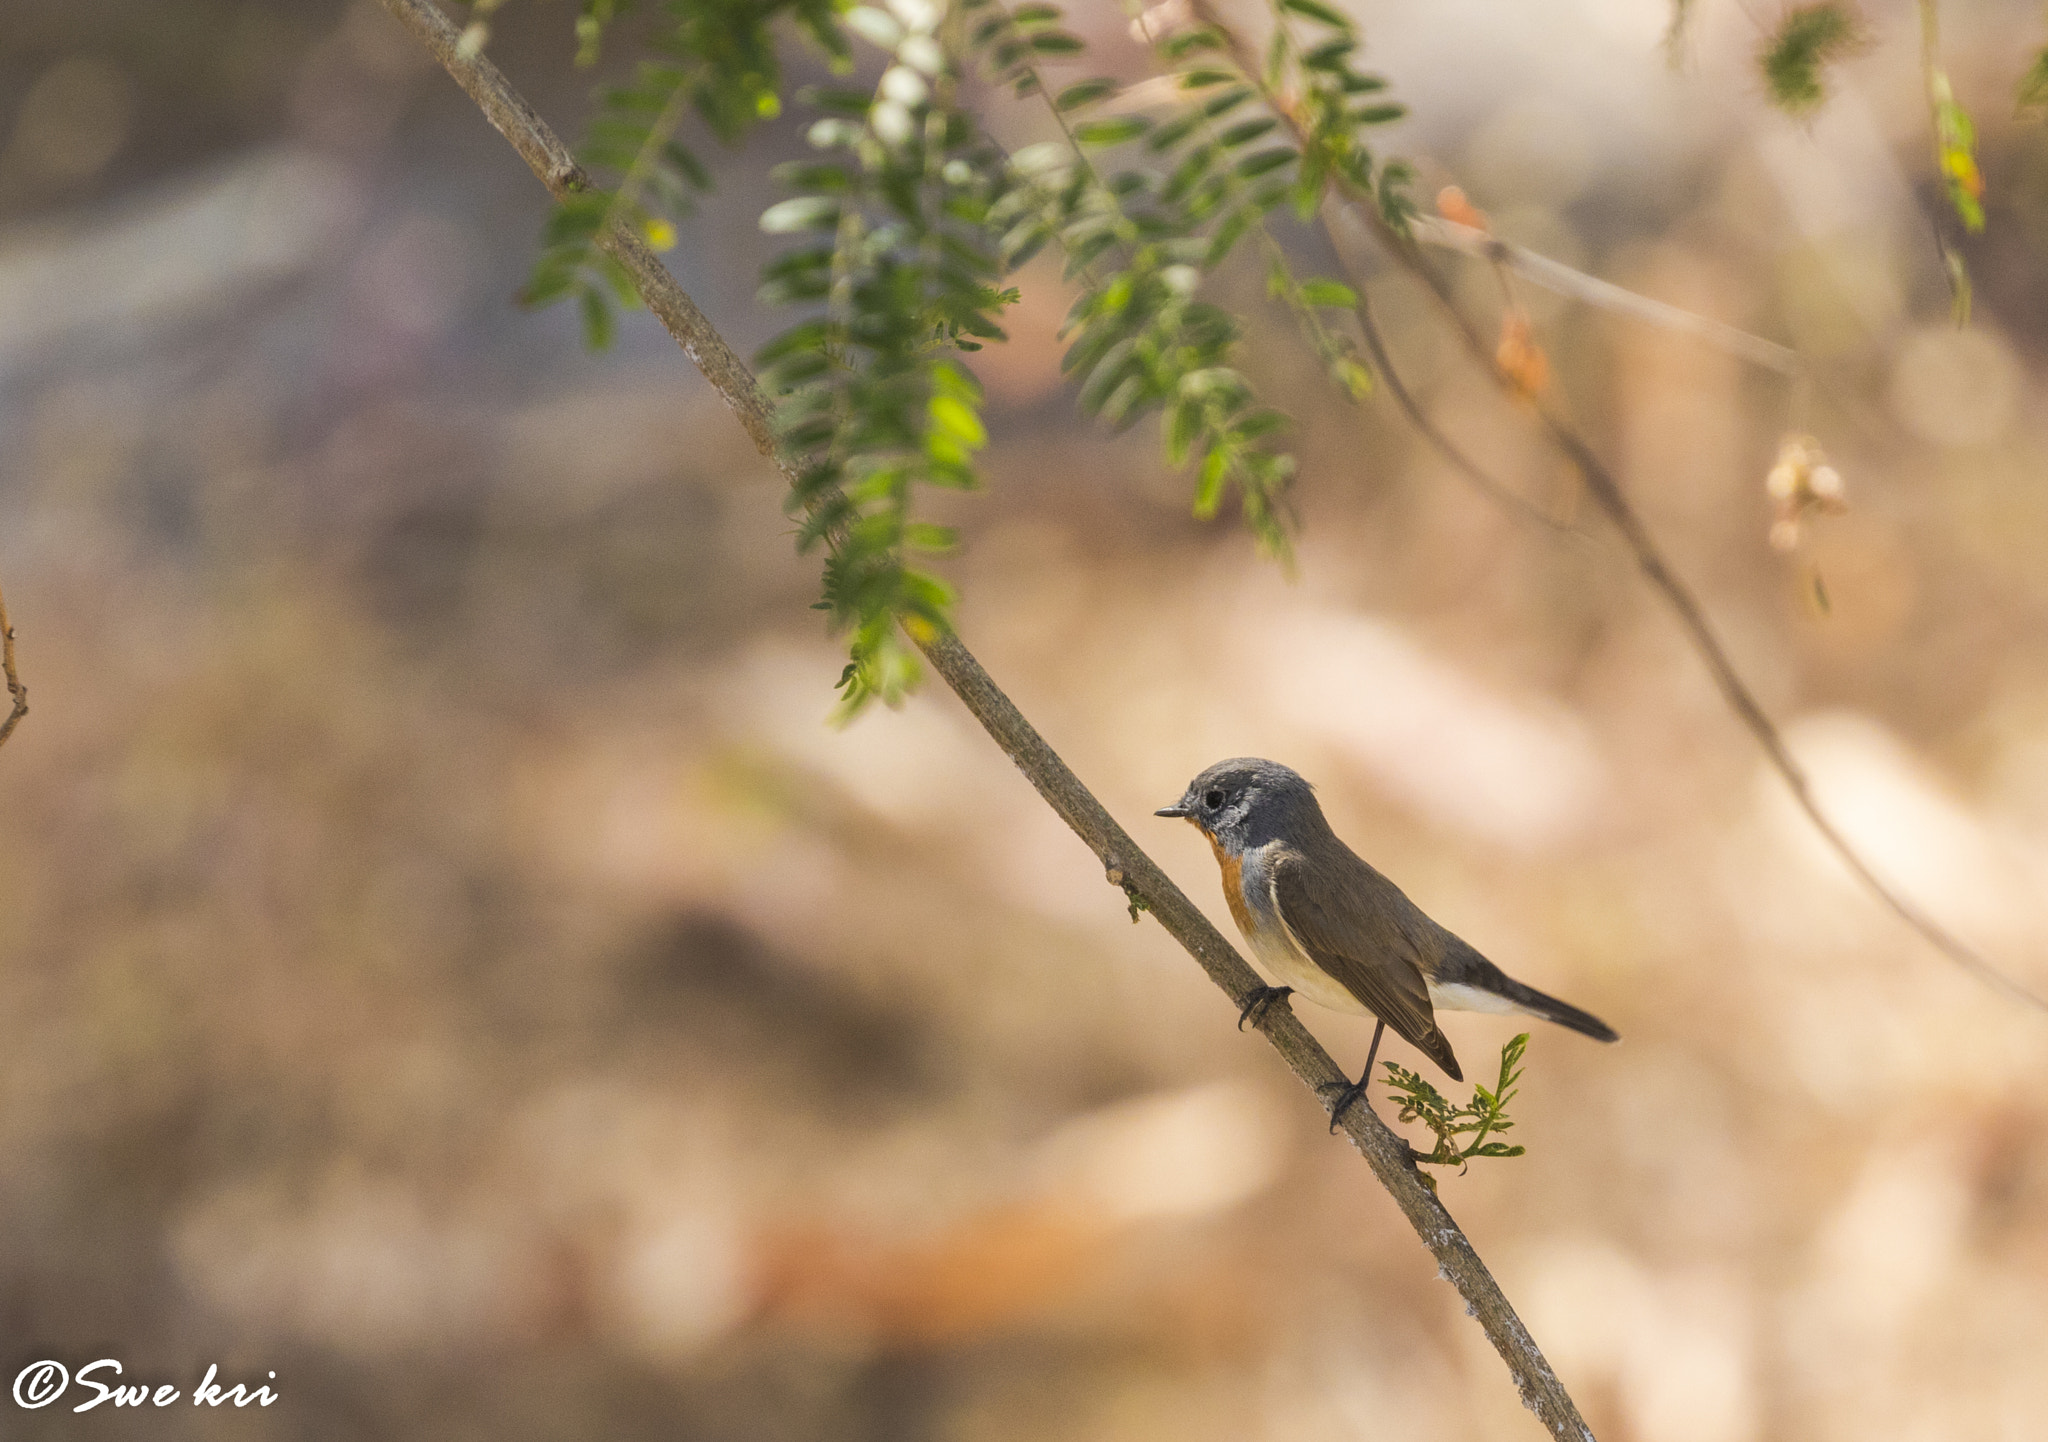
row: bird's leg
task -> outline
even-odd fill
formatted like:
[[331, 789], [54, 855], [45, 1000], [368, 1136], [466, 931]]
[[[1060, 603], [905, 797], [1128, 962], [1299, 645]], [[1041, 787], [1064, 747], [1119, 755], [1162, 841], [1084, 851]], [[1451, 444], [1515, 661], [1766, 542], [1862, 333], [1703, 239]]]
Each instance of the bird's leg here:
[[1377, 1024], [1366, 1063], [1359, 1081], [1354, 1085], [1347, 1087], [1339, 1097], [1331, 1115], [1330, 1131], [1333, 1135], [1337, 1130], [1344, 1111], [1353, 1103], [1365, 1095], [1372, 1078], [1372, 1069], [1385, 1027], [1385, 1022], [1381, 1019]]
[[1274, 987], [1262, 986], [1252, 992], [1240, 1012], [1238, 1027], [1241, 1031], [1248, 1019], [1255, 1028], [1262, 1023], [1266, 1013], [1272, 1004], [1292, 994], [1294, 989], [1286, 986]]
[[1362, 1075], [1362, 1082], [1371, 1076], [1375, 1058], [1385, 1029], [1385, 1021], [1377, 1020], [1374, 1038], [1370, 1046], [1367, 1060]]

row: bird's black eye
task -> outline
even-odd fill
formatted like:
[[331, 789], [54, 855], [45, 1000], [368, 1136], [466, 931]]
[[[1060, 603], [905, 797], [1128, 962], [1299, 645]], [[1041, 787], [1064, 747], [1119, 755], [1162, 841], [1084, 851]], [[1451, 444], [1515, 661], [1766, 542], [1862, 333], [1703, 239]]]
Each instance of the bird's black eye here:
[[1203, 798], [1204, 803], [1207, 808], [1213, 810], [1219, 808], [1224, 802], [1224, 793], [1220, 790], [1213, 789], [1206, 792]]

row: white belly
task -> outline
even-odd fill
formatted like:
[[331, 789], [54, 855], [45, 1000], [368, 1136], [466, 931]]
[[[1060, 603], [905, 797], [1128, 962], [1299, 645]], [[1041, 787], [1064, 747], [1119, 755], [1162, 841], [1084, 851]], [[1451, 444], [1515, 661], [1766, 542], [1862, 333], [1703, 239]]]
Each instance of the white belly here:
[[1263, 935], [1246, 935], [1258, 964], [1279, 984], [1291, 987], [1298, 993], [1327, 1008], [1353, 1014], [1370, 1014], [1368, 1008], [1335, 979], [1318, 967], [1280, 928], [1268, 928]]

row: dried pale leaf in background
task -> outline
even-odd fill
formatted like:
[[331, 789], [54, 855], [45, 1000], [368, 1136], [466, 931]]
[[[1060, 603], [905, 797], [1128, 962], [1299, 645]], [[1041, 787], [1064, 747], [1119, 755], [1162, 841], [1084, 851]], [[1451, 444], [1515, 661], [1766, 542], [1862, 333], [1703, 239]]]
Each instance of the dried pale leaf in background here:
[[1473, 206], [1459, 186], [1448, 186], [1439, 191], [1436, 201], [1439, 214], [1446, 220], [1478, 230], [1485, 231], [1490, 228], [1486, 214]]
[[1844, 484], [1838, 471], [1828, 463], [1818, 442], [1810, 435], [1790, 434], [1782, 440], [1777, 460], [1766, 478], [1766, 488], [1774, 504], [1774, 519], [1768, 536], [1773, 547], [1787, 553], [1797, 548], [1802, 538], [1802, 525], [1809, 515], [1839, 515], [1847, 510]]
[[1504, 315], [1501, 335], [1495, 354], [1496, 366], [1521, 397], [1533, 401], [1547, 389], [1550, 377], [1548, 358], [1535, 340], [1527, 315], [1517, 308]]

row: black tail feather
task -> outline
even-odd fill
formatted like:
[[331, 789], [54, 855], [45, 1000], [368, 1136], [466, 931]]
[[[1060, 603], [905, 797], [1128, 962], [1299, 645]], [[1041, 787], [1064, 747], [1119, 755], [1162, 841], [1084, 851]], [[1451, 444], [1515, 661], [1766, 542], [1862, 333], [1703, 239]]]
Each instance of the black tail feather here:
[[1619, 1041], [1619, 1034], [1601, 1019], [1588, 1012], [1503, 975], [1501, 993], [1516, 1004], [1544, 1019], [1603, 1042]]
[[1620, 1036], [1602, 1020], [1586, 1011], [1511, 978], [1462, 939], [1451, 935], [1435, 981], [1471, 987], [1498, 997], [1531, 1014], [1603, 1042], [1617, 1042]]

